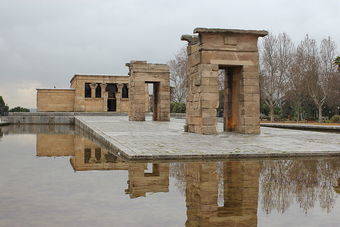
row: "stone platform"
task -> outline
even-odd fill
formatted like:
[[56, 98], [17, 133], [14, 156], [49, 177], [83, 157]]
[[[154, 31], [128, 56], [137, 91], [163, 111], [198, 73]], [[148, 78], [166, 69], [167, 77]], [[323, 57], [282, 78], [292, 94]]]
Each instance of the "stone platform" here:
[[283, 123], [262, 123], [260, 124], [263, 128], [264, 127], [285, 128], [290, 129], [306, 130], [321, 131], [325, 131], [340, 132], [340, 126], [338, 125], [327, 125], [309, 124], [301, 124]]
[[[261, 135], [245, 135], [234, 133], [221, 133], [217, 135], [203, 135], [183, 132], [184, 119], [173, 119], [169, 122], [152, 122], [149, 117], [145, 122], [128, 121], [128, 117], [124, 116], [116, 116], [112, 117], [102, 116], [76, 116], [75, 121], [76, 127], [83, 129], [87, 133], [89, 133], [101, 143], [109, 147], [119, 155], [129, 160], [148, 159], [152, 160], [161, 159], [185, 159], [202, 158], [206, 159], [213, 158], [239, 158], [243, 157], [252, 158], [274, 157], [307, 156], [340, 156], [340, 134], [335, 133], [317, 132], [296, 130], [269, 128], [261, 128]], [[223, 124], [218, 123], [220, 132]]]

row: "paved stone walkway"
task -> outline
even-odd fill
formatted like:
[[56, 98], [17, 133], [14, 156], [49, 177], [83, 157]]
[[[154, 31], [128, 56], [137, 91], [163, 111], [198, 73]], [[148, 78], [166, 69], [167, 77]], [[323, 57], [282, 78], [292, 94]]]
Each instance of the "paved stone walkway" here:
[[[253, 157], [284, 156], [321, 155], [340, 155], [340, 134], [336, 133], [306, 131], [285, 129], [267, 128], [261, 128], [261, 135], [245, 135], [234, 133], [221, 133], [217, 135], [202, 135], [183, 132], [184, 119], [173, 119], [169, 122], [154, 122], [147, 118], [147, 121], [143, 122], [128, 121], [127, 116], [116, 116], [112, 117], [100, 116], [76, 116], [76, 125], [83, 124], [119, 150], [127, 157], [133, 159], [165, 159], [188, 158]], [[220, 122], [218, 127], [221, 132], [222, 125]]]

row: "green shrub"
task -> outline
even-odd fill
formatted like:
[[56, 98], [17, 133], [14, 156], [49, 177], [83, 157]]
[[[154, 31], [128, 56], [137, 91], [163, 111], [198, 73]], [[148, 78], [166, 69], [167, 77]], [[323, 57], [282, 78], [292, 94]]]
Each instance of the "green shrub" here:
[[18, 106], [16, 107], [15, 107], [9, 110], [9, 112], [30, 112], [30, 110], [26, 108]]
[[330, 122], [335, 123], [340, 123], [340, 115], [336, 115], [332, 116], [332, 118], [330, 120]]
[[186, 111], [186, 107], [185, 103], [173, 102], [172, 102], [170, 106], [170, 112], [173, 113], [185, 113]]

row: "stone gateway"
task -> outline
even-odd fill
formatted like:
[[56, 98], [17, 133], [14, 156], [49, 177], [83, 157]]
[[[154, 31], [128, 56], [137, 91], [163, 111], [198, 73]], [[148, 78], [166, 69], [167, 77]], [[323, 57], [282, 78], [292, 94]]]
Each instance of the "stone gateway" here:
[[145, 84], [151, 84], [153, 87], [153, 106], [153, 121], [170, 121], [170, 74], [168, 65], [164, 64], [152, 64], [145, 61], [132, 61], [126, 64], [129, 68], [129, 73], [130, 95], [130, 99], [129, 120], [134, 121], [145, 121], [145, 107], [146, 103], [145, 94]]
[[232, 131], [249, 134], [256, 134], [260, 133], [260, 124], [259, 120], [260, 108], [259, 67], [258, 47], [257, 46], [258, 37], [262, 37], [268, 35], [267, 31], [249, 30], [196, 28], [193, 32], [199, 35], [184, 35], [180, 38], [188, 42], [187, 52], [188, 54], [188, 90], [186, 108], [186, 131], [195, 133], [206, 134], [216, 134], [217, 116], [216, 110], [219, 103], [218, 75], [222, 72], [224, 94], [223, 107], [224, 131]]

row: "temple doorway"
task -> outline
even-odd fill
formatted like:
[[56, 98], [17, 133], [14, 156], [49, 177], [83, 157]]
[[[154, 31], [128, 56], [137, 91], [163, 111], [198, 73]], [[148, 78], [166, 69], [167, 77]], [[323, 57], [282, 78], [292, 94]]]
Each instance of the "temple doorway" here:
[[159, 108], [160, 106], [159, 101], [160, 103], [159, 96], [159, 92], [160, 82], [157, 82], [147, 81], [144, 83], [148, 84], [148, 90], [149, 94], [151, 101], [150, 99], [151, 106], [151, 110], [153, 113], [152, 117], [154, 121], [160, 120], [159, 119]]
[[117, 109], [117, 105], [116, 96], [117, 90], [118, 92], [117, 84], [114, 84], [110, 83], [112, 84], [107, 84], [106, 91], [108, 92], [107, 107], [107, 111], [115, 112]]
[[220, 65], [219, 68], [218, 78], [219, 90], [221, 94], [219, 96], [220, 107], [223, 113], [223, 131], [233, 131], [237, 130], [240, 124], [239, 119], [240, 121], [240, 99], [242, 98], [240, 94], [240, 83], [242, 68], [242, 66], [228, 66]]

